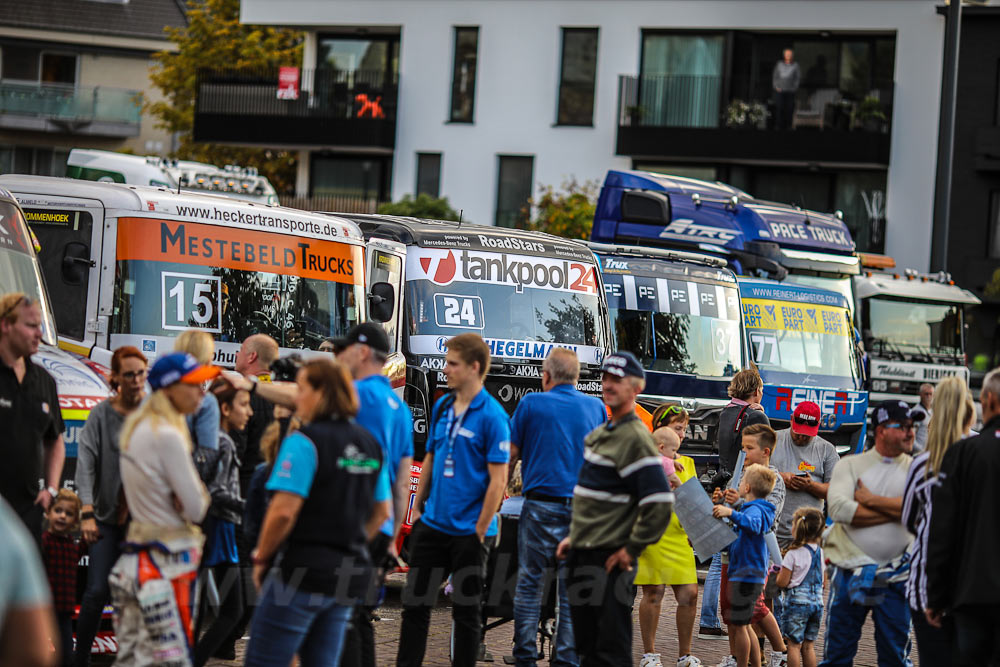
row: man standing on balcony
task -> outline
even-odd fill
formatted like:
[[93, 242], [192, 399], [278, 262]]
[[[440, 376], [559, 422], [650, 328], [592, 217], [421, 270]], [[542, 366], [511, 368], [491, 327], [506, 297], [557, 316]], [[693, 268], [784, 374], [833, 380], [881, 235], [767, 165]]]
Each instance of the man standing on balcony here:
[[801, 73], [798, 63], [794, 62], [794, 53], [790, 47], [783, 50], [783, 58], [775, 65], [772, 75], [772, 83], [775, 93], [775, 129], [790, 129], [795, 103], [795, 94], [799, 87], [801, 79]]

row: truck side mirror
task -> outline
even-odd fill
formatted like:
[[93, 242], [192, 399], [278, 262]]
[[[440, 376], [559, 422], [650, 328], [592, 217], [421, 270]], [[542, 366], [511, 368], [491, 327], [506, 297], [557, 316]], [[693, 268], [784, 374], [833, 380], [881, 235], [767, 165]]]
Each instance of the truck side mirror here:
[[373, 321], [380, 322], [388, 322], [392, 317], [394, 312], [395, 300], [395, 293], [393, 285], [387, 282], [377, 282], [372, 285], [370, 293], [368, 294], [369, 312], [370, 317]]
[[96, 262], [90, 259], [90, 249], [85, 243], [72, 241], [67, 243], [64, 247], [61, 271], [63, 281], [69, 285], [82, 285], [86, 282], [89, 269], [96, 266]]

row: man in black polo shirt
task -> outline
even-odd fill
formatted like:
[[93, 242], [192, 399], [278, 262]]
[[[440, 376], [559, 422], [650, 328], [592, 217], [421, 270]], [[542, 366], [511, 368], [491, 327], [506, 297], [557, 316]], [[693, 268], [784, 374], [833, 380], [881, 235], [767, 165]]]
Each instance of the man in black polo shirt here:
[[[37, 352], [42, 335], [42, 316], [39, 304], [22, 293], [11, 293], [0, 297], [0, 420], [6, 435], [1, 448], [3, 463], [0, 467], [0, 493], [11, 505], [38, 541], [41, 537], [42, 517], [57, 493], [65, 456], [62, 421], [55, 381], [45, 370], [31, 361], [30, 356]], [[39, 480], [44, 477], [44, 487], [39, 491]]]

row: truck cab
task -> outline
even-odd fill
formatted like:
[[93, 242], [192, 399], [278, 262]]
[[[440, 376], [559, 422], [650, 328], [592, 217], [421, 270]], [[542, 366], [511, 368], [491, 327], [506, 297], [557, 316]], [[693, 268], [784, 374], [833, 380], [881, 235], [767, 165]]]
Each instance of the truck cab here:
[[216, 339], [216, 364], [231, 367], [242, 341], [251, 334], [266, 333], [277, 341], [283, 355], [294, 352], [310, 355], [327, 337], [344, 335], [353, 325], [369, 319], [371, 302], [395, 304], [396, 288], [371, 285], [379, 299], [369, 297], [365, 267], [366, 245], [358, 227], [349, 220], [211, 195], [156, 188], [48, 177], [3, 175], [0, 183], [17, 197], [34, 232], [41, 241], [41, 268], [49, 287], [61, 347], [105, 364], [116, 347], [133, 344], [151, 358], [172, 349], [174, 336], [189, 328], [208, 332]]
[[59, 397], [59, 406], [65, 427], [64, 437], [66, 458], [61, 478], [62, 485], [73, 489], [77, 454], [77, 438], [92, 408], [111, 395], [106, 380], [108, 369], [57, 347], [57, 331], [53, 308], [46, 289], [41, 266], [36, 255], [36, 244], [14, 195], [0, 188], [0, 293], [22, 292], [39, 304], [42, 314], [42, 342], [32, 361], [46, 370], [55, 380]]
[[400, 331], [406, 367], [405, 399], [414, 414], [416, 460], [422, 460], [432, 405], [447, 389], [443, 373], [445, 344], [450, 337], [467, 332], [479, 333], [491, 348], [491, 367], [484, 386], [511, 414], [525, 393], [541, 391], [541, 364], [554, 345], [574, 349], [581, 362], [580, 390], [600, 396], [600, 367], [608, 345], [607, 314], [595, 257], [585, 244], [541, 233], [485, 226], [377, 215], [339, 214], [360, 227], [370, 248], [393, 257], [393, 247], [405, 247], [405, 259], [373, 258], [401, 270], [403, 280]]
[[850, 232], [838, 213], [828, 214], [755, 198], [743, 191], [726, 184], [646, 172], [612, 170], [607, 173], [597, 204], [591, 240], [599, 242], [635, 244], [682, 249], [723, 257], [735, 274], [772, 279], [837, 291], [853, 304], [851, 277], [860, 274], [860, 264]]
[[854, 278], [854, 290], [857, 298], [855, 316], [868, 357], [872, 402], [893, 399], [915, 403], [919, 401], [919, 386], [924, 383], [936, 384], [947, 377], [960, 376], [968, 383], [969, 371], [966, 365], [964, 307], [979, 304], [981, 300], [969, 291], [955, 285], [947, 273], [921, 274], [914, 270], [907, 269], [896, 273], [868, 271]]
[[279, 203], [275, 189], [266, 177], [260, 175], [254, 167], [242, 167], [235, 165], [217, 166], [204, 163], [163, 158], [156, 156], [140, 156], [101, 150], [73, 148], [68, 155], [66, 177], [77, 179], [158, 187], [184, 191], [207, 193], [212, 192], [243, 200], [272, 205]]
[[739, 293], [735, 276], [720, 257], [659, 248], [593, 243], [588, 245], [598, 258], [603, 281], [610, 322], [612, 349], [629, 351], [636, 355], [646, 372], [646, 387], [639, 399], [639, 406], [651, 414], [662, 404], [680, 405], [688, 411], [691, 420], [681, 450], [693, 458], [701, 473], [717, 465], [718, 414], [728, 402], [727, 387], [734, 374], [745, 365], [745, 348], [742, 332]]
[[868, 392], [864, 389], [861, 365], [854, 342], [850, 304], [842, 294], [828, 290], [758, 279], [738, 278], [749, 357], [756, 364], [764, 383], [763, 407], [773, 427], [779, 429], [788, 427], [795, 407], [802, 401], [811, 401], [820, 406], [821, 414], [819, 435], [832, 443], [841, 455], [859, 452], [864, 448], [867, 425]]

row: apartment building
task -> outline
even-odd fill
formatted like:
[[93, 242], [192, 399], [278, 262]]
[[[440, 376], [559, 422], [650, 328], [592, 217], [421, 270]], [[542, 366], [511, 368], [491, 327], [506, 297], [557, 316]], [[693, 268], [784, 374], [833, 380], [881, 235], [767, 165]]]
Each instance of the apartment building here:
[[138, 154], [168, 154], [172, 148], [170, 133], [154, 127], [154, 119], [142, 113], [142, 101], [159, 96], [148, 79], [152, 53], [173, 48], [163, 29], [186, 25], [184, 0], [32, 0], [28, 2], [7, 2], [0, 14], [0, 173], [31, 173], [43, 175], [64, 175], [67, 152], [75, 147], [128, 150]]

